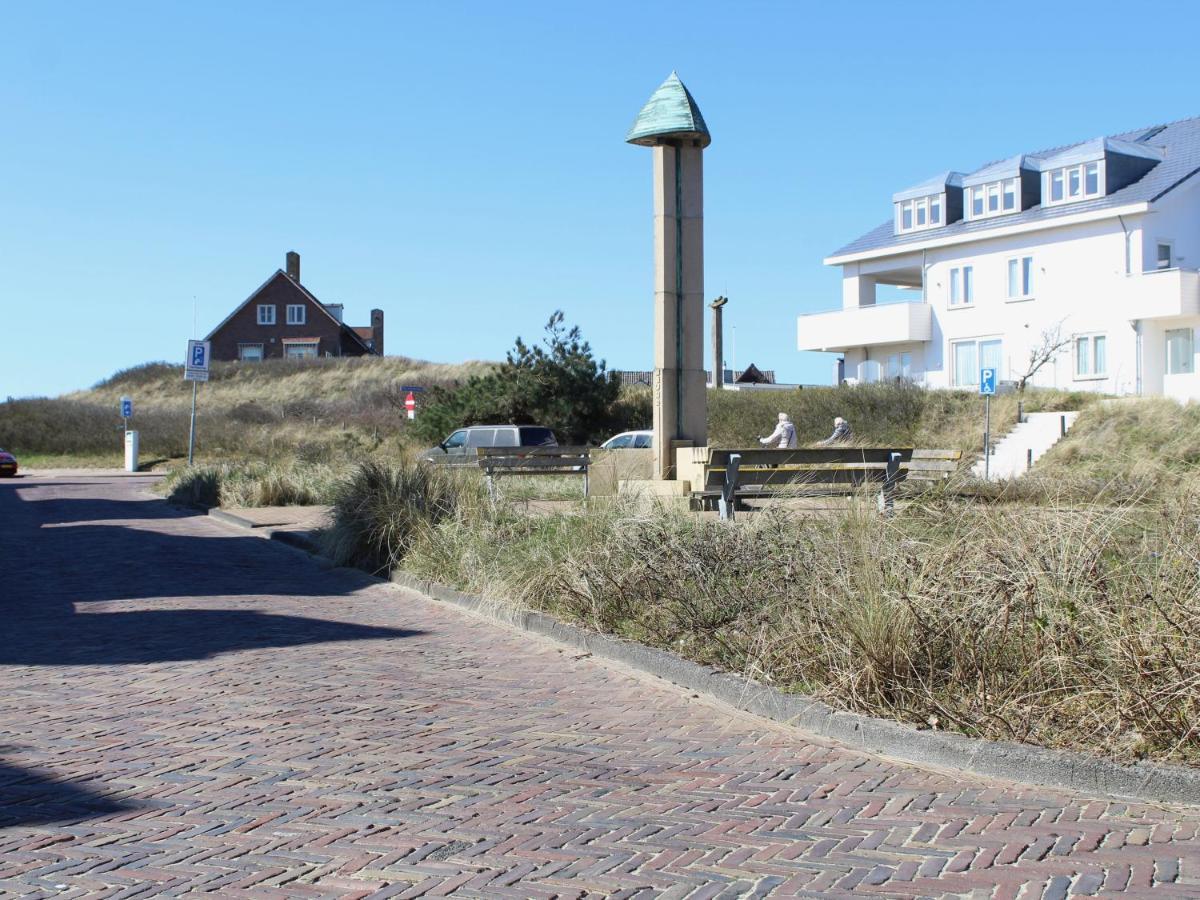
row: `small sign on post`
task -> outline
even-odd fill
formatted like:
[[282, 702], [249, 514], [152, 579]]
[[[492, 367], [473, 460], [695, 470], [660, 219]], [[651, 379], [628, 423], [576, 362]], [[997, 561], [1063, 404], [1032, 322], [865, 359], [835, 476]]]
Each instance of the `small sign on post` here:
[[121, 417], [126, 420], [133, 417], [133, 399], [127, 396], [121, 396], [120, 401]]
[[980, 394], [986, 396], [995, 395], [997, 391], [997, 370], [993, 367], [981, 368], [980, 381]]
[[404, 404], [406, 409], [407, 417], [410, 420], [415, 419], [415, 413], [416, 403], [414, 395], [410, 390], [406, 396]]
[[189, 340], [184, 376], [186, 380], [193, 382], [193, 392], [189, 432], [188, 463], [189, 467], [193, 462], [195, 441], [196, 407], [198, 382], [207, 382], [209, 378], [209, 368], [211, 345], [210, 341]]
[[990, 479], [990, 457], [991, 453], [990, 432], [990, 397], [996, 394], [997, 388], [997, 369], [993, 367], [983, 367], [980, 371], [980, 393], [985, 399], [984, 461], [984, 471], [985, 481]]
[[187, 360], [184, 376], [186, 381], [205, 382], [209, 379], [209, 362], [211, 345], [209, 341], [189, 340]]

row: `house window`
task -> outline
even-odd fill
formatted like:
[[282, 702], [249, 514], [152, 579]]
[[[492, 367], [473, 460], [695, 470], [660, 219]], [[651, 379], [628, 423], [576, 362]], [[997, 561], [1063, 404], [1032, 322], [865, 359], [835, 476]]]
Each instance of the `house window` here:
[[238, 343], [238, 359], [242, 361], [261, 361], [264, 357], [264, 348], [262, 343]]
[[291, 342], [285, 343], [285, 357], [292, 359], [316, 358], [318, 355], [318, 342], [314, 341], [312, 342]]
[[261, 304], [257, 306], [257, 323], [260, 325], [274, 325], [276, 321], [276, 307], [272, 304]]
[[1009, 258], [1007, 265], [1007, 298], [1012, 299], [1029, 299], [1032, 295], [1032, 257]]
[[1075, 338], [1075, 378], [1093, 378], [1105, 376], [1107, 371], [1106, 354], [1106, 335], [1083, 335]]
[[950, 306], [969, 305], [973, 303], [973, 266], [968, 266], [951, 268], [950, 273]]
[[1053, 204], [1078, 201], [1082, 199], [1096, 197], [1102, 195], [1101, 172], [1101, 162], [1092, 162], [1052, 170], [1046, 174], [1043, 188], [1046, 204]]
[[984, 210], [984, 191], [982, 187], [975, 187], [971, 189], [971, 212], [972, 218], [978, 218], [983, 216]]
[[1167, 374], [1192, 374], [1194, 370], [1194, 331], [1190, 328], [1166, 330]]
[[943, 202], [942, 195], [938, 194], [895, 203], [897, 214], [895, 227], [898, 232], [905, 232], [917, 229], [924, 229], [942, 224], [943, 216]]
[[1173, 250], [1171, 242], [1159, 242], [1157, 246], [1156, 268], [1161, 269], [1168, 269], [1172, 267], [1173, 259], [1172, 261]]
[[1016, 205], [1016, 189], [1017, 179], [1011, 179], [1004, 182], [1003, 207], [1004, 211], [1011, 211], [1015, 209]]
[[956, 341], [951, 343], [954, 371], [954, 387], [979, 387], [982, 368], [995, 368], [998, 378], [1002, 377], [1002, 343], [1000, 339]]
[[306, 307], [302, 304], [289, 304], [287, 307], [287, 325], [301, 325], [305, 324], [306, 318]]

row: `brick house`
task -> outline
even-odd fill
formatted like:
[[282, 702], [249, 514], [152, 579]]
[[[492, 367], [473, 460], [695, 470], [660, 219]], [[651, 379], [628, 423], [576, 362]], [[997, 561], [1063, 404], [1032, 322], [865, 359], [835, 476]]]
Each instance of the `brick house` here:
[[344, 324], [342, 304], [323, 304], [300, 283], [300, 255], [290, 250], [286, 255], [286, 270], [278, 270], [208, 334], [206, 339], [211, 341], [211, 359], [219, 361], [257, 361], [269, 358], [301, 358], [384, 355], [384, 315], [381, 309], [372, 309], [370, 326], [354, 327]]

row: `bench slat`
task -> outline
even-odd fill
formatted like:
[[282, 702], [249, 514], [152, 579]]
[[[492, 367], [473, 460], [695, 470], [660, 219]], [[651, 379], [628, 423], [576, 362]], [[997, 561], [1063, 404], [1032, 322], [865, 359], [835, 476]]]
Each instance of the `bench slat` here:
[[962, 450], [920, 449], [914, 449], [911, 458], [915, 460], [922, 459], [935, 460], [945, 460], [956, 461], [961, 459], [962, 455]]

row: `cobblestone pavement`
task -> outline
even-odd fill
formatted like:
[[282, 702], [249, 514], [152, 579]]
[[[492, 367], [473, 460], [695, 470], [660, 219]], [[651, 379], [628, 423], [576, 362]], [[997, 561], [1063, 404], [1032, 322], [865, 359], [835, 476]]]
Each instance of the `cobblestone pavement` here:
[[3, 556], [0, 571], [0, 891], [7, 896], [143, 896], [200, 890], [240, 896], [724, 897], [872, 895], [898, 897], [1053, 897], [1113, 893], [1200, 897], [1200, 849], [1196, 818], [1174, 811], [921, 770], [840, 749], [718, 706], [346, 571], [325, 569], [295, 551], [151, 500], [138, 479], [66, 478], [0, 481]]

